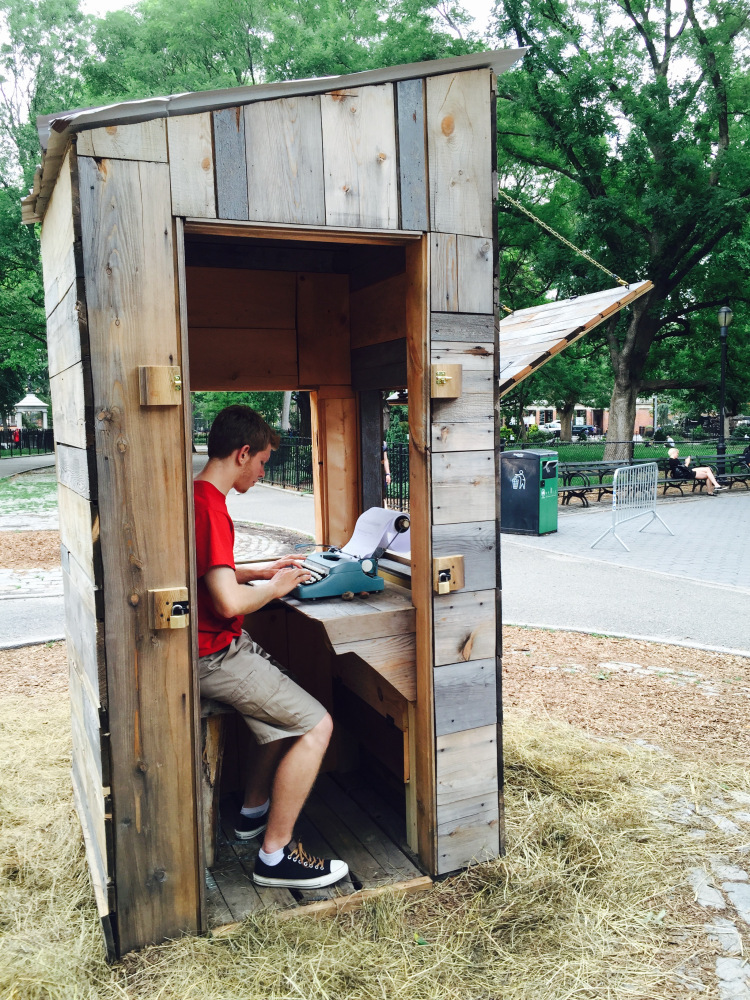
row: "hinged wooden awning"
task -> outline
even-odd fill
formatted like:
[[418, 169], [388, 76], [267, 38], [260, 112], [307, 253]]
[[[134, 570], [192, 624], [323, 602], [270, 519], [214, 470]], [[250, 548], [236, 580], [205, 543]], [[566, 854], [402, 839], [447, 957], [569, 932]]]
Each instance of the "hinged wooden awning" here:
[[499, 388], [501, 398], [551, 358], [654, 287], [651, 281], [647, 280], [624, 287], [617, 287], [578, 297], [543, 304], [514, 312], [500, 321], [499, 332], [500, 367]]

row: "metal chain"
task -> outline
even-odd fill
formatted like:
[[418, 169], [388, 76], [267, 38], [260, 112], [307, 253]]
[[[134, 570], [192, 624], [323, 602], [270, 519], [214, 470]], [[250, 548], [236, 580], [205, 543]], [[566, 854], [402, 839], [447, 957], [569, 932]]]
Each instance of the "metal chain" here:
[[507, 201], [559, 240], [568, 247], [592, 264], [613, 278], [620, 285], [624, 287], [629, 287], [629, 283], [602, 265], [598, 262], [586, 252], [577, 247], [571, 242], [533, 214], [530, 210], [500, 189], [498, 193]]

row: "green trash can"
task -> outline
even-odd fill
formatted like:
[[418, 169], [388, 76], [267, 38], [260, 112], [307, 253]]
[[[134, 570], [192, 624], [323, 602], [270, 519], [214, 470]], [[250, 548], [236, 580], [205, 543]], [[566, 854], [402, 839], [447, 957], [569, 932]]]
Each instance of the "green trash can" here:
[[541, 535], [557, 531], [558, 522], [558, 454], [554, 451], [539, 449], [531, 449], [519, 451], [506, 451], [500, 454], [501, 506], [501, 531], [507, 533]]

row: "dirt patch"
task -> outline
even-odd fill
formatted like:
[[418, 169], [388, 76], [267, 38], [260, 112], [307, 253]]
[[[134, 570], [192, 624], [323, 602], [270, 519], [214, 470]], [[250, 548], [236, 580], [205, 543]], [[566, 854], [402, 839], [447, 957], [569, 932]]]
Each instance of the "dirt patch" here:
[[23, 531], [14, 531], [0, 531], [0, 569], [18, 570], [35, 569], [53, 569], [60, 566], [60, 539], [59, 532], [55, 530]]
[[18, 695], [33, 696], [67, 692], [68, 684], [68, 672], [65, 642], [60, 641], [14, 649], [0, 650], [0, 691], [5, 695], [14, 696]]
[[503, 699], [506, 710], [515, 708], [567, 721], [594, 735], [644, 741], [672, 752], [713, 757], [719, 763], [741, 763], [750, 753], [750, 658], [741, 657], [642, 641], [505, 626], [503, 658]]

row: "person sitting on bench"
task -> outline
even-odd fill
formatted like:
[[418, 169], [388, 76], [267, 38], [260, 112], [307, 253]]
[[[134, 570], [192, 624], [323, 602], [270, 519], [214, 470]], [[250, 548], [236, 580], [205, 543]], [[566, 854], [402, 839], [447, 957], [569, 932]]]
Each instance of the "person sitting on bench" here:
[[675, 447], [668, 450], [670, 477], [674, 479], [691, 480], [699, 479], [708, 481], [710, 487], [709, 495], [726, 490], [725, 486], [720, 486], [711, 469], [703, 466], [694, 468], [690, 467], [691, 458], [689, 455], [681, 464], [679, 460], [679, 450]]
[[244, 494], [262, 478], [272, 450], [278, 447], [279, 437], [258, 413], [245, 405], [234, 405], [221, 410], [213, 422], [208, 439], [208, 462], [194, 482], [195, 505], [200, 695], [229, 704], [241, 714], [257, 744], [257, 758], [248, 776], [243, 806], [234, 828], [239, 839], [248, 839], [265, 834], [252, 877], [257, 884], [287, 888], [320, 888], [338, 881], [349, 872], [346, 862], [312, 857], [293, 838], [294, 826], [318, 773], [332, 733], [332, 719], [322, 704], [296, 684], [242, 628], [244, 616], [289, 593], [309, 576], [299, 557], [288, 556], [271, 563], [236, 569], [234, 559], [234, 526], [225, 501], [230, 488]]

